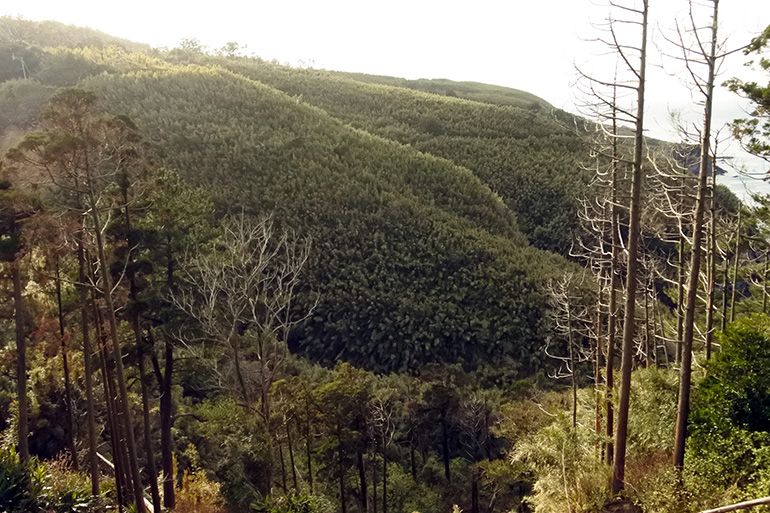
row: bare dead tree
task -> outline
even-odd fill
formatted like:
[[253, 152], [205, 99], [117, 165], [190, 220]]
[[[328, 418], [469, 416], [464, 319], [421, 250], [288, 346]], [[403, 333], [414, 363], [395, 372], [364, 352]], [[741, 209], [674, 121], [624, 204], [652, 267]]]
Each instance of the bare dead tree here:
[[292, 327], [306, 318], [309, 312], [300, 317], [293, 317], [292, 308], [301, 274], [310, 253], [310, 240], [297, 238], [289, 232], [278, 232], [271, 218], [254, 220], [242, 213], [238, 216], [227, 218], [222, 224], [222, 234], [211, 247], [200, 250], [189, 258], [189, 265], [180, 271], [180, 280], [185, 283], [172, 292], [172, 303], [191, 318], [200, 334], [199, 341], [212, 343], [229, 353], [236, 380], [236, 387], [247, 408], [251, 409], [256, 401], [244, 371], [244, 357], [254, 357], [258, 367], [257, 385], [260, 403], [259, 411], [266, 425], [270, 419], [269, 389], [286, 355], [285, 339]]
[[[628, 159], [623, 157], [626, 151], [622, 144], [623, 140], [619, 132], [619, 118], [617, 110], [614, 106], [617, 100], [617, 87], [613, 87], [610, 106], [589, 103], [586, 107], [602, 122], [593, 125], [586, 142], [593, 150], [595, 173], [591, 187], [594, 192], [592, 201], [584, 201], [579, 214], [583, 228], [583, 234], [571, 254], [587, 264], [597, 276], [599, 281], [599, 294], [597, 308], [596, 339], [596, 380], [601, 378], [601, 356], [605, 357], [604, 398], [606, 441], [603, 451], [608, 465], [612, 463], [613, 455], [614, 415], [614, 383], [615, 357], [617, 346], [617, 333], [620, 326], [620, 309], [618, 305], [618, 293], [622, 294], [621, 285], [621, 276], [624, 270], [620, 255], [625, 250], [621, 229], [621, 211], [627, 203], [627, 197], [620, 192], [627, 180]], [[597, 402], [596, 431], [600, 429], [599, 385], [597, 380]], [[606, 317], [606, 336], [603, 329]]]
[[557, 339], [567, 343], [566, 354], [560, 353], [556, 341], [551, 338], [547, 339], [544, 351], [549, 357], [558, 362], [558, 366], [551, 377], [558, 379], [570, 379], [572, 395], [572, 420], [573, 428], [577, 426], [577, 416], [578, 364], [593, 360], [591, 348], [586, 346], [584, 340], [592, 338], [593, 334], [591, 327], [593, 323], [590, 305], [591, 298], [586, 297], [586, 290], [585, 278], [568, 272], [561, 280], [549, 283], [548, 288], [549, 315]]
[[688, 280], [680, 376], [680, 385], [674, 453], [674, 465], [680, 472], [683, 468], [687, 420], [689, 415], [689, 406], [695, 312], [699, 281], [704, 229], [704, 216], [708, 184], [707, 179], [709, 170], [713, 171], [710, 158], [712, 111], [714, 85], [718, 64], [723, 56], [718, 55], [718, 12], [719, 0], [711, 0], [711, 24], [704, 29], [701, 28], [696, 16], [694, 2], [690, 2], [690, 6], [687, 27], [682, 27], [677, 23], [677, 37], [676, 46], [681, 52], [681, 61], [684, 65], [694, 87], [701, 96], [704, 111], [703, 122], [700, 133], [699, 184], [692, 230], [693, 236], [690, 274]]
[[298, 317], [292, 310], [300, 277], [310, 252], [310, 240], [298, 238], [289, 232], [277, 230], [271, 218], [254, 219], [242, 214], [223, 220], [220, 238], [187, 259], [189, 263], [179, 273], [181, 285], [171, 292], [170, 301], [193, 321], [194, 329], [182, 335], [189, 345], [196, 343], [224, 352], [235, 375], [235, 383], [227, 376], [219, 374], [235, 396], [241, 395], [245, 409], [252, 410], [257, 401], [246, 368], [253, 362], [256, 366], [255, 382], [259, 399], [259, 413], [272, 446], [270, 389], [287, 356], [286, 338], [293, 326], [307, 318], [312, 309]]
[[676, 336], [673, 342], [676, 344], [675, 360], [677, 364], [681, 361], [684, 324], [684, 316], [685, 278], [687, 270], [687, 249], [692, 243], [689, 227], [693, 219], [695, 190], [697, 179], [688, 168], [692, 148], [688, 145], [677, 144], [666, 146], [650, 155], [649, 162], [654, 172], [647, 178], [651, 183], [645, 214], [645, 229], [659, 241], [675, 244], [677, 248], [676, 261], [669, 259], [662, 269], [676, 269], [675, 277], [665, 272], [659, 272], [657, 278], [662, 280], [668, 285], [676, 288], [677, 294], [675, 315], [676, 319]]
[[[613, 134], [607, 131], [608, 135], [633, 142], [632, 158], [625, 160], [632, 169], [632, 181], [629, 196], [629, 224], [627, 250], [626, 287], [621, 369], [621, 382], [615, 443], [613, 479], [611, 487], [614, 494], [623, 489], [631, 375], [635, 329], [635, 314], [639, 245], [642, 179], [645, 81], [646, 74], [648, 18], [648, 0], [622, 2], [610, 0], [609, 13], [605, 24], [599, 28], [602, 34], [595, 39], [616, 58], [619, 70], [612, 79], [606, 79], [579, 70], [583, 93], [591, 98], [590, 106], [601, 123], [611, 118], [621, 120], [628, 128]], [[620, 27], [635, 29], [627, 32]]]
[[[369, 420], [370, 428], [376, 439], [377, 446], [378, 444], [382, 452], [383, 486], [382, 499], [382, 513], [387, 513], [388, 496], [387, 491], [388, 476], [387, 471], [387, 452], [395, 437], [397, 425], [397, 416], [395, 406], [388, 398], [378, 395], [373, 398], [370, 404], [370, 415]], [[376, 494], [377, 483], [375, 475], [373, 486]]]

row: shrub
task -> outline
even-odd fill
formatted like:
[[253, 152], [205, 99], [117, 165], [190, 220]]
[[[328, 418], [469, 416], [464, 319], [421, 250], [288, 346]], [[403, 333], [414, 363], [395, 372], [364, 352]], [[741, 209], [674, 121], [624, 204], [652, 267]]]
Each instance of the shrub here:
[[732, 323], [726, 332], [718, 336], [722, 350], [707, 363], [708, 376], [702, 380], [694, 396], [685, 466], [687, 489], [708, 506], [764, 496], [770, 483], [770, 452], [767, 448], [770, 442], [770, 318], [764, 315], [754, 315]]
[[[176, 507], [175, 511], [178, 513], [221, 513], [225, 510], [222, 507], [222, 498], [220, 492], [220, 484], [209, 480], [204, 470], [195, 467], [192, 472], [189, 468], [184, 470], [181, 485], [176, 494]], [[176, 459], [174, 459], [174, 474], [176, 474]], [[188, 452], [195, 453], [194, 448], [188, 448]], [[192, 463], [197, 467], [197, 460]]]
[[30, 495], [30, 480], [27, 468], [19, 462], [17, 456], [11, 449], [3, 448], [0, 452], [0, 511], [4, 511], [9, 513], [33, 510], [34, 501]]
[[263, 504], [252, 503], [252, 508], [255, 512], [262, 513], [315, 513], [320, 511], [319, 506], [320, 502], [317, 498], [307, 494], [292, 495], [273, 497], [269, 496], [265, 499]]
[[27, 464], [21, 464], [12, 448], [4, 447], [0, 450], [0, 511], [8, 513], [24, 512], [69, 513], [86, 513], [102, 511], [105, 501], [104, 497], [92, 497], [90, 489], [90, 482], [85, 475], [69, 471], [60, 460], [49, 463], [32, 460]]
[[562, 414], [554, 423], [521, 441], [513, 454], [514, 461], [524, 462], [537, 472], [537, 480], [534, 487], [535, 494], [526, 501], [534, 505], [536, 513], [558, 512], [570, 510], [575, 513], [599, 510], [608, 497], [609, 468], [603, 464], [597, 456], [596, 448], [601, 440], [593, 431], [580, 425], [573, 429], [570, 419]]

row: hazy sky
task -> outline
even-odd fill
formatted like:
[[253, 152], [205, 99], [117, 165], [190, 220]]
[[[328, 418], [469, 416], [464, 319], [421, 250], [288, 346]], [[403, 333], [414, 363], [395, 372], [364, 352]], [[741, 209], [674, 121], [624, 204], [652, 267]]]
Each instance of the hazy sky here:
[[[172, 0], [136, 0], [122, 3], [88, 0], [4, 0], [0, 6], [0, 14], [20, 15], [31, 20], [49, 19], [99, 29], [107, 33], [156, 46], [175, 47], [182, 38], [196, 38], [213, 49], [233, 40], [247, 47], [246, 53], [293, 64], [303, 61], [315, 67], [414, 78], [441, 78], [476, 81], [512, 87], [534, 93], [558, 107], [574, 112], [576, 64], [588, 68], [600, 61], [597, 47], [585, 41], [597, 34], [590, 23], [602, 21], [607, 11], [600, 0], [477, 0], [472, 3], [431, 0], [316, 0], [252, 1], [227, 0], [200, 2]], [[651, 80], [647, 103], [647, 126], [651, 136], [673, 139], [668, 112], [674, 109], [695, 120], [700, 116], [690, 106], [690, 95], [680, 79], [666, 74], [673, 66], [653, 57], [649, 72]], [[728, 0], [720, 3], [720, 31], [730, 49], [743, 45], [770, 23], [770, 0]], [[651, 0], [651, 52], [663, 45], [661, 33], [673, 26], [673, 20], [687, 11], [686, 0]], [[716, 108], [717, 126], [744, 114], [740, 99], [724, 90], [718, 92]], [[742, 54], [737, 54], [724, 65], [722, 77], [746, 76]], [[746, 164], [756, 171], [758, 164]]]

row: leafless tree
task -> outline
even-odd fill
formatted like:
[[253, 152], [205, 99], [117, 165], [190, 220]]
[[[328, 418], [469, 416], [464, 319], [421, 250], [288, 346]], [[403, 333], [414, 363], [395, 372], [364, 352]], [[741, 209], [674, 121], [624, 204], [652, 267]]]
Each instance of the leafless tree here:
[[246, 361], [253, 355], [258, 368], [257, 385], [260, 402], [259, 412], [267, 426], [270, 416], [269, 389], [286, 355], [285, 341], [290, 329], [308, 316], [296, 316], [292, 309], [301, 274], [310, 253], [310, 239], [297, 239], [291, 232], [279, 232], [271, 218], [255, 220], [242, 213], [224, 220], [221, 235], [211, 246], [200, 250], [189, 258], [189, 264], [179, 273], [183, 284], [172, 293], [172, 303], [195, 321], [195, 327], [201, 335], [197, 340], [225, 349], [231, 361], [236, 381], [235, 387], [247, 408], [251, 409], [255, 402], [253, 391], [244, 372]]
[[[387, 506], [388, 502], [387, 487], [388, 480], [387, 467], [388, 460], [387, 457], [388, 449], [395, 438], [397, 425], [397, 414], [395, 406], [389, 398], [381, 395], [377, 395], [371, 400], [370, 407], [369, 427], [376, 439], [376, 444], [380, 446], [383, 458], [382, 466], [383, 474], [382, 513], [387, 513]], [[376, 509], [376, 496], [377, 480], [375, 475], [373, 484], [375, 496], [374, 500]]]
[[703, 29], [698, 20], [695, 3], [691, 1], [687, 25], [682, 27], [677, 23], [677, 38], [674, 42], [680, 53], [680, 61], [684, 64], [693, 86], [700, 96], [704, 111], [703, 124], [700, 130], [700, 138], [699, 179], [692, 233], [692, 250], [690, 272], [688, 279], [680, 375], [680, 386], [674, 454], [674, 465], [679, 470], [683, 469], [687, 420], [689, 413], [689, 405], [695, 313], [699, 281], [704, 230], [704, 214], [706, 207], [707, 179], [709, 171], [713, 171], [710, 156], [713, 92], [718, 65], [724, 55], [718, 55], [718, 12], [719, 0], [710, 0], [710, 9], [711, 23]]
[[626, 160], [632, 171], [632, 181], [629, 196], [629, 227], [627, 248], [626, 291], [623, 332], [620, 393], [615, 444], [613, 479], [611, 487], [613, 493], [618, 493], [624, 486], [625, 460], [631, 375], [635, 332], [635, 315], [640, 225], [642, 179], [645, 82], [646, 74], [648, 18], [648, 0], [630, 1], [610, 0], [609, 13], [605, 24], [599, 27], [600, 35], [595, 39], [618, 60], [614, 78], [606, 79], [580, 70], [580, 82], [595, 115], [601, 123], [611, 120], [618, 120], [628, 127], [625, 131], [607, 132], [612, 138], [633, 141], [632, 157]]
[[568, 272], [560, 281], [550, 283], [548, 287], [548, 299], [550, 306], [549, 314], [557, 339], [567, 343], [566, 354], [560, 354], [554, 339], [550, 338], [546, 340], [545, 353], [559, 364], [552, 377], [560, 379], [570, 378], [572, 392], [572, 423], [575, 428], [577, 424], [577, 399], [578, 381], [577, 368], [580, 363], [593, 360], [591, 348], [586, 346], [584, 340], [593, 338], [594, 334], [591, 329], [593, 322], [589, 300], [585, 293], [586, 285], [583, 277]]

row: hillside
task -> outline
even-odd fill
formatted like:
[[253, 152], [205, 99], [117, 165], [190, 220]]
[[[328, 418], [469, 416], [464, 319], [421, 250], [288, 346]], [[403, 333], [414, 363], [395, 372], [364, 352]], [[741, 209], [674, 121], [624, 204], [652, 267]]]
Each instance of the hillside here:
[[544, 340], [542, 286], [569, 265], [561, 257], [529, 245], [527, 236], [539, 246], [565, 250], [575, 218], [573, 204], [582, 182], [574, 171], [577, 140], [535, 101], [526, 108], [489, 104], [345, 78], [327, 72], [291, 69], [252, 60], [190, 56], [174, 50], [162, 59], [117, 48], [45, 49], [40, 64], [27, 79], [12, 79], [0, 84], [0, 107], [6, 113], [3, 137], [33, 126], [32, 111], [58, 87], [75, 85], [97, 91], [107, 111], [127, 115], [137, 124], [161, 164], [178, 170], [185, 179], [207, 190], [223, 213], [243, 210], [252, 215], [272, 214], [281, 224], [313, 239], [312, 260], [304, 287], [304, 304], [320, 301], [311, 319], [293, 335], [292, 345], [320, 361], [332, 363], [340, 359], [381, 371], [413, 369], [431, 361], [451, 361], [473, 365], [493, 359], [529, 371], [542, 365], [537, 350]]
[[0, 511], [103, 513], [108, 510], [231, 513], [511, 512], [704, 511], [766, 494], [770, 370], [770, 197], [755, 196], [756, 207], [743, 204], [724, 186], [709, 190], [705, 148], [644, 138], [642, 122], [602, 138], [601, 127], [558, 110], [531, 93], [481, 83], [399, 78], [295, 68], [240, 55], [237, 42], [210, 52], [190, 38], [173, 50], [156, 50], [83, 28], [0, 17], [0, 151], [0, 268], [6, 278], [0, 312], [3, 352], [0, 361]]
[[502, 106], [511, 106], [525, 108], [537, 108], [536, 105], [550, 109], [554, 108], [549, 103], [533, 94], [523, 91], [506, 87], [467, 81], [459, 82], [446, 79], [424, 79], [410, 80], [402, 78], [348, 72], [330, 71], [331, 74], [361, 82], [386, 85], [417, 90], [433, 94], [460, 98]]
[[[469, 100], [384, 84], [402, 84], [399, 79], [374, 81], [373, 77], [313, 70], [298, 70], [250, 59], [228, 59], [188, 56], [189, 60], [211, 62], [264, 83], [324, 110], [334, 117], [350, 125], [446, 159], [469, 169], [501, 197], [518, 218], [522, 230], [536, 247], [563, 253], [567, 251], [577, 228], [576, 212], [579, 198], [584, 194], [589, 176], [581, 174], [582, 142], [575, 136], [572, 117], [554, 110], [534, 96], [492, 86], [470, 88], [467, 83], [455, 83], [458, 96], [479, 100]], [[419, 81], [420, 89], [431, 90], [437, 82]], [[439, 81], [445, 88], [448, 81]]]

